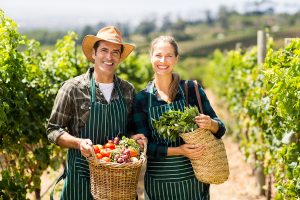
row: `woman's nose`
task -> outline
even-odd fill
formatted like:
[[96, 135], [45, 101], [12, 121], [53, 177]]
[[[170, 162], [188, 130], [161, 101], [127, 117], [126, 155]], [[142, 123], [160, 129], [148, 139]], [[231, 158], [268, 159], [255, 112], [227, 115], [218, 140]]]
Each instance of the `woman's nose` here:
[[165, 61], [165, 57], [163, 55], [160, 59], [160, 62], [164, 62]]

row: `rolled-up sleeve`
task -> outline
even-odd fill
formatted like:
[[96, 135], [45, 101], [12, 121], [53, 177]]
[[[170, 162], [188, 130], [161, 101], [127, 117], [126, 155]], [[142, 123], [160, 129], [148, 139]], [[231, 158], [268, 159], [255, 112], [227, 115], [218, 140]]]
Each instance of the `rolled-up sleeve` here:
[[74, 112], [72, 109], [74, 104], [74, 102], [72, 98], [71, 99], [72, 88], [69, 83], [65, 83], [60, 89], [57, 94], [52, 110], [48, 123], [46, 132], [49, 141], [56, 144], [57, 140], [62, 134], [66, 132], [66, 128], [68, 125], [71, 119], [71, 117]]

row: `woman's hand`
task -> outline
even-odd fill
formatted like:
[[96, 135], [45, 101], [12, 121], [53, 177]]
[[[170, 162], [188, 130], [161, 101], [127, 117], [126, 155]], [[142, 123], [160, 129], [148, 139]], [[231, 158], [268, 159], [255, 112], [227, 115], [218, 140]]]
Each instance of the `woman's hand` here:
[[205, 146], [204, 145], [192, 144], [184, 144], [180, 146], [180, 151], [181, 149], [182, 154], [190, 159], [197, 159], [201, 158], [201, 155], [202, 157], [205, 150]]
[[210, 117], [210, 116], [202, 114], [199, 114], [199, 115], [195, 117], [195, 121], [200, 128], [207, 129], [211, 130], [212, 120]]
[[82, 156], [86, 157], [90, 157], [91, 155], [92, 150], [93, 150], [92, 146], [93, 144], [91, 140], [89, 139], [81, 139], [79, 144], [79, 148], [81, 152]]
[[210, 116], [202, 114], [199, 114], [199, 115], [195, 117], [195, 121], [197, 125], [201, 128], [210, 130], [212, 133], [216, 133], [219, 129], [219, 127], [218, 122], [212, 119], [211, 118]]
[[131, 138], [135, 140], [139, 145], [141, 150], [145, 149], [144, 148], [144, 146], [146, 146], [148, 142], [147, 138], [143, 135], [145, 134], [134, 134], [136, 135], [132, 135]]

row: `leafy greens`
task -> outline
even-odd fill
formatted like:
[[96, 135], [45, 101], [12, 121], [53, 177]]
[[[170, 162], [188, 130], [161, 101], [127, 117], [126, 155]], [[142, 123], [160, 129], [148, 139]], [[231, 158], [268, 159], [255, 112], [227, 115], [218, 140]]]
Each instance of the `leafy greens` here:
[[161, 134], [164, 139], [169, 139], [176, 142], [177, 137], [178, 139], [180, 133], [184, 133], [193, 131], [198, 128], [198, 126], [195, 122], [194, 119], [199, 113], [198, 109], [195, 105], [195, 107], [185, 107], [185, 109], [183, 112], [179, 110], [170, 110], [164, 113], [163, 114], [158, 120], [152, 119], [153, 120], [153, 124], [158, 133]]

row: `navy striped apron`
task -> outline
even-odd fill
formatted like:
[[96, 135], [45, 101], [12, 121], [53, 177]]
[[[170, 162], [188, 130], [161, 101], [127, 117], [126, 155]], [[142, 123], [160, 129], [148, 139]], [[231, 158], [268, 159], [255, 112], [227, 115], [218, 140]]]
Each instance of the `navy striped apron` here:
[[[191, 163], [187, 157], [181, 156], [168, 156], [164, 159], [160, 159], [148, 157], [147, 166], [147, 170], [145, 176], [145, 189], [147, 194], [151, 200], [209, 200], [209, 185], [198, 181], [195, 177]], [[158, 106], [152, 106], [152, 98], [155, 98], [153, 91], [154, 86], [152, 82], [150, 89], [148, 105], [149, 107], [149, 115], [148, 117], [151, 130], [151, 135], [154, 143], [167, 145], [169, 147], [177, 147], [184, 143], [182, 139], [178, 138], [175, 142], [167, 139], [163, 139], [160, 134], [158, 134], [153, 126], [151, 119], [157, 119], [165, 112], [172, 109], [183, 111], [185, 106], [184, 92], [180, 86], [179, 90], [183, 98], [177, 101], [171, 103]]]
[[[96, 101], [96, 90], [94, 76], [93, 74], [90, 83], [91, 102], [91, 106], [90, 110], [89, 119], [86, 124], [83, 128], [80, 133], [79, 138], [88, 138], [92, 140], [93, 144], [105, 144], [108, 138], [111, 139], [118, 135], [125, 135], [127, 130], [127, 121], [128, 115], [126, 103], [121, 91], [118, 81], [115, 85], [117, 92], [119, 96], [119, 99], [113, 101], [108, 104], [103, 104]], [[65, 200], [69, 199], [72, 200], [88, 200], [93, 199], [90, 189], [90, 183], [89, 168], [88, 163], [84, 157], [81, 154], [80, 150], [76, 149], [68, 149], [67, 162], [67, 167], [64, 173], [66, 177], [60, 199]]]

